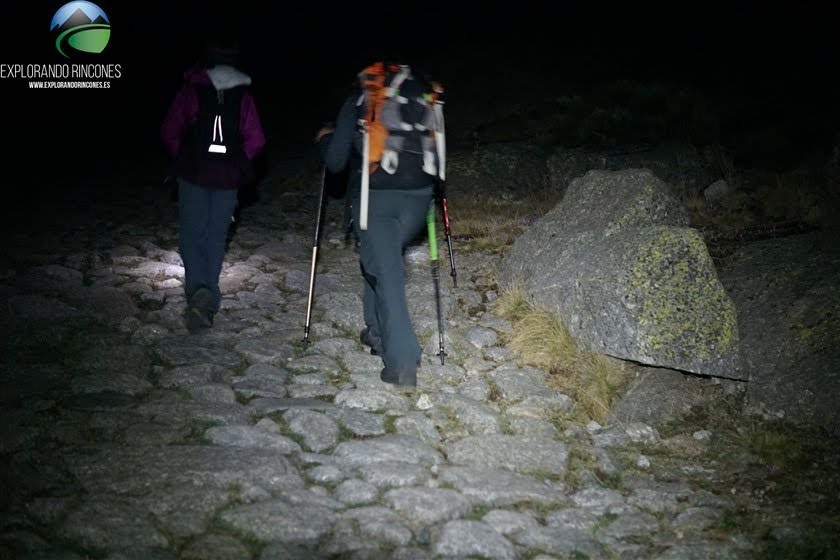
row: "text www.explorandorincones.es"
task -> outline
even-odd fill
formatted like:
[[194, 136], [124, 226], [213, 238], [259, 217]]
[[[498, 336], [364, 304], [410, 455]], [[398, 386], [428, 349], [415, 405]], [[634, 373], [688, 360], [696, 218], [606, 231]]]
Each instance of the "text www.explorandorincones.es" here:
[[29, 81], [29, 89], [109, 89], [111, 86], [109, 81]]

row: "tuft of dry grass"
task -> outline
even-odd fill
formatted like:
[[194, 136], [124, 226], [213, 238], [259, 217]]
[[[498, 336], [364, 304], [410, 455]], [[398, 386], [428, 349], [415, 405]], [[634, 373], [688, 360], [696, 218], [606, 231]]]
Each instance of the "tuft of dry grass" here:
[[792, 468], [801, 458], [803, 454], [803, 444], [791, 426], [785, 425], [779, 422], [758, 421], [754, 418], [750, 418], [745, 424], [737, 429], [736, 442], [759, 458], [766, 464], [774, 468]]
[[512, 245], [514, 241], [536, 221], [548, 212], [559, 202], [561, 195], [553, 189], [544, 188], [528, 192], [526, 197], [515, 199], [509, 196], [500, 196], [483, 192], [469, 192], [452, 188], [448, 194], [448, 210], [450, 215], [452, 235], [460, 243], [464, 243], [473, 250], [500, 253]]
[[557, 372], [568, 369], [579, 361], [579, 351], [564, 325], [548, 311], [532, 307], [518, 319], [507, 341], [530, 364], [550, 372]]
[[738, 181], [737, 170], [733, 159], [728, 150], [719, 144], [716, 144], [709, 147], [704, 150], [704, 156], [709, 163], [724, 179], [730, 186], [736, 186]]
[[491, 305], [493, 312], [514, 322], [516, 322], [526, 315], [531, 308], [526, 292], [520, 285], [502, 290], [498, 298], [493, 301]]
[[549, 383], [553, 388], [570, 396], [576, 403], [572, 414], [579, 420], [587, 421], [591, 419], [603, 423], [609, 419], [611, 408], [624, 385], [626, 374], [620, 361], [609, 357], [584, 350], [577, 345], [564, 324], [553, 314], [530, 303], [524, 290], [518, 286], [504, 290], [494, 304], [494, 312], [511, 320], [514, 326], [505, 341], [524, 363], [537, 367], [549, 373]]

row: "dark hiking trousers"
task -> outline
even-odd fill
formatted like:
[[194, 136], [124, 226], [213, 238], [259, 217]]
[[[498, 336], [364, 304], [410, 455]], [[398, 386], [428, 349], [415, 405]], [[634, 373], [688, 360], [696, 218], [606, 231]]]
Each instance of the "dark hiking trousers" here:
[[421, 349], [410, 319], [406, 296], [403, 251], [407, 245], [425, 230], [427, 213], [433, 194], [432, 186], [423, 189], [403, 190], [370, 190], [368, 221], [368, 228], [365, 232], [359, 229], [359, 202], [357, 194], [353, 202], [353, 216], [354, 230], [360, 241], [360, 267], [364, 278], [363, 297], [364, 320], [373, 338], [381, 338], [383, 350], [383, 360], [386, 368], [393, 372], [415, 372], [421, 356]]
[[210, 289], [212, 296], [209, 312], [218, 312], [221, 300], [219, 285], [219, 278], [223, 264], [227, 234], [237, 201], [237, 191], [233, 189], [212, 189], [199, 186], [179, 179], [179, 249], [185, 271], [185, 294], [189, 302], [196, 290], [202, 286]]

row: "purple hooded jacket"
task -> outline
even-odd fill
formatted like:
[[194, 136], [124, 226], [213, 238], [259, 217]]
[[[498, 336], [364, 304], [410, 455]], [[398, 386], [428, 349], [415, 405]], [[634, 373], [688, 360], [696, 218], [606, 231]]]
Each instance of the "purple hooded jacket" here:
[[230, 66], [220, 65], [209, 69], [191, 68], [184, 73], [185, 83], [176, 95], [162, 124], [161, 135], [165, 149], [174, 161], [171, 174], [194, 184], [210, 188], [238, 189], [253, 178], [252, 160], [265, 146], [264, 134], [252, 94], [247, 90], [243, 93], [240, 110], [240, 130], [245, 160], [239, 164], [207, 161], [197, 162], [190, 150], [184, 146], [187, 131], [197, 118], [199, 107], [196, 86], [214, 86], [218, 91], [251, 84], [251, 77]]

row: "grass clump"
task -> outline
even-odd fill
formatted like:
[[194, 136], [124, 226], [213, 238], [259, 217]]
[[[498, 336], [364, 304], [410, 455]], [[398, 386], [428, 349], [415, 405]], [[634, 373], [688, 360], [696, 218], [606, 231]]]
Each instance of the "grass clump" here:
[[811, 425], [795, 425], [784, 420], [732, 414], [728, 417], [721, 416], [710, 426], [715, 434], [709, 452], [720, 467], [714, 485], [719, 488], [735, 488], [730, 509], [710, 531], [716, 538], [730, 538], [734, 533], [751, 534], [760, 545], [756, 557], [764, 559], [803, 558], [835, 558], [840, 546], [840, 511], [836, 498], [840, 493], [840, 447], [836, 437]]
[[577, 345], [566, 327], [554, 314], [530, 303], [524, 290], [520, 287], [505, 289], [494, 303], [494, 312], [512, 321], [513, 326], [505, 341], [517, 354], [523, 362], [541, 369], [549, 373], [548, 383], [554, 388], [570, 396], [576, 403], [571, 415], [578, 420], [595, 420], [604, 424], [609, 418], [610, 410], [626, 380], [624, 369], [618, 360], [584, 350]]
[[796, 466], [803, 454], [803, 442], [800, 435], [795, 432], [793, 427], [777, 422], [761, 422], [750, 420], [745, 427], [738, 428], [735, 442], [758, 458], [767, 465], [769, 474], [773, 474], [779, 469], [786, 469]]
[[459, 245], [480, 252], [502, 253], [523, 233], [536, 221], [544, 215], [559, 202], [562, 192], [542, 186], [520, 199], [503, 196], [487, 196], [487, 192], [474, 192], [466, 189], [462, 190], [453, 189], [448, 202], [449, 213], [452, 224], [452, 236]]
[[531, 310], [531, 305], [524, 290], [520, 287], [516, 287], [511, 289], [503, 290], [498, 298], [492, 302], [493, 312], [515, 323], [524, 318]]

